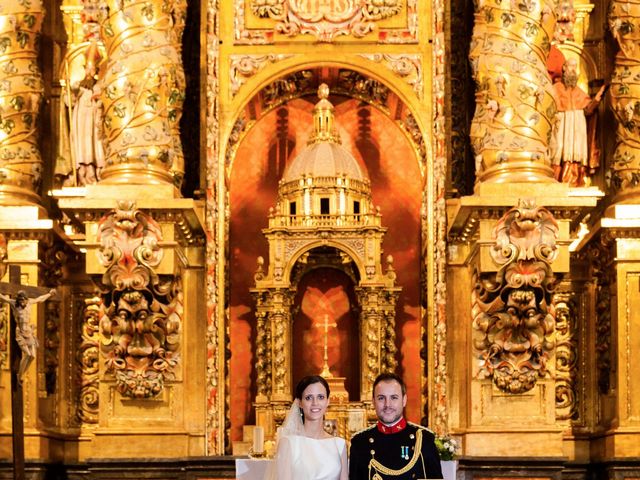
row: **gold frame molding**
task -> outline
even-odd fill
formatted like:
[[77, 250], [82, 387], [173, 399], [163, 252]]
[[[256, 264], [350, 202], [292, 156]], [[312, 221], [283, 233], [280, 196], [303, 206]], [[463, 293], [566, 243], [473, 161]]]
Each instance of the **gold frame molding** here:
[[[428, 7], [417, 7], [427, 15], [420, 26], [435, 33], [433, 46], [399, 46], [399, 50], [408, 54], [420, 52], [422, 59], [421, 75], [425, 96], [421, 101], [413, 87], [403, 77], [358, 54], [372, 54], [371, 48], [349, 55], [348, 50], [331, 52], [308, 45], [304, 55], [295, 55], [266, 65], [246, 80], [235, 95], [225, 81], [229, 76], [230, 56], [238, 47], [220, 46], [220, 1], [210, 0], [206, 5], [206, 55], [203, 59], [206, 73], [204, 89], [206, 93], [205, 125], [206, 161], [206, 189], [207, 280], [207, 393], [207, 455], [223, 454], [229, 447], [224, 427], [228, 414], [228, 388], [225, 354], [228, 316], [223, 307], [226, 293], [226, 254], [228, 239], [228, 195], [227, 168], [236, 152], [226, 155], [234, 133], [234, 125], [253, 96], [272, 81], [303, 69], [334, 66], [352, 70], [382, 83], [398, 96], [414, 119], [419, 138], [414, 138], [402, 128], [415, 146], [417, 139], [421, 144], [416, 153], [422, 175], [423, 194], [421, 214], [422, 271], [424, 275], [424, 295], [426, 308], [422, 307], [422, 341], [427, 350], [428, 362], [422, 364], [423, 415], [428, 416], [430, 425], [437, 431], [447, 431], [445, 342], [446, 338], [446, 207], [444, 199], [447, 151], [444, 129], [445, 122], [444, 99], [445, 56], [444, 47], [444, 2], [436, 0]], [[275, 54], [287, 53], [291, 50], [280, 49]]]

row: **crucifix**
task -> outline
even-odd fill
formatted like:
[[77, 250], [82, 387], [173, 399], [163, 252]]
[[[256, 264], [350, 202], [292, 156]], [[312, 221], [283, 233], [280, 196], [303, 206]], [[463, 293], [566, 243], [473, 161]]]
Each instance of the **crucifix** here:
[[320, 375], [325, 378], [330, 378], [334, 376], [330, 371], [328, 364], [328, 331], [329, 327], [337, 327], [337, 323], [329, 323], [329, 318], [328, 314], [324, 314], [324, 355], [323, 360], [324, 362], [323, 369]]
[[11, 306], [10, 325], [10, 353], [12, 424], [13, 463], [13, 480], [24, 480], [25, 476], [24, 467], [24, 453], [23, 394], [22, 385], [23, 377], [35, 357], [38, 344], [34, 328], [30, 321], [31, 306], [46, 300], [55, 294], [55, 289], [50, 290], [20, 284], [21, 276], [20, 266], [10, 265], [9, 270], [10, 283], [0, 282], [0, 303], [6, 303]]

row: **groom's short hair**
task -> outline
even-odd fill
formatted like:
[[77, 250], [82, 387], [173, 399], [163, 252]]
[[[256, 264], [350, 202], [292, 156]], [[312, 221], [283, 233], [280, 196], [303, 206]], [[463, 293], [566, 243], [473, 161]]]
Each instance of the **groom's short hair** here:
[[376, 386], [381, 382], [385, 382], [394, 381], [398, 383], [401, 387], [401, 389], [403, 396], [406, 395], [406, 386], [402, 378], [398, 375], [392, 372], [385, 372], [378, 375], [375, 380], [373, 384], [372, 391], [372, 395], [374, 394]]

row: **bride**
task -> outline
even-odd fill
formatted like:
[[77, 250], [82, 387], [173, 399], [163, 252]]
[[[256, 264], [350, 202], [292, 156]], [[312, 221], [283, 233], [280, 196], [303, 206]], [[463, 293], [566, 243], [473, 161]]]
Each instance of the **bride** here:
[[322, 376], [306, 376], [297, 384], [293, 403], [282, 426], [278, 430], [278, 441], [275, 459], [264, 480], [348, 480], [348, 473], [346, 444], [344, 439], [330, 435], [324, 431], [324, 416], [329, 403], [329, 385]]

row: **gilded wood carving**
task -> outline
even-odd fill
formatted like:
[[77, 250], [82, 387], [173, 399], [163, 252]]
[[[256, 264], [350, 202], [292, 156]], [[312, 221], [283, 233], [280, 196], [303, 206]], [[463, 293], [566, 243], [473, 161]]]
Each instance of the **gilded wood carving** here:
[[617, 144], [612, 160], [610, 170], [611, 185], [621, 200], [632, 195], [636, 200], [640, 189], [640, 1], [616, 1], [611, 2], [609, 17], [609, 27], [620, 47], [611, 80], [611, 104], [618, 123], [616, 136]]
[[[235, 20], [234, 36], [237, 44], [267, 44], [274, 43], [279, 35], [285, 38], [305, 34], [313, 35], [319, 42], [332, 42], [339, 36], [349, 36], [359, 39], [372, 34], [375, 42], [382, 43], [418, 43], [418, 0], [388, 0], [383, 2], [375, 0], [330, 0], [320, 2], [313, 0], [234, 0]], [[259, 19], [270, 19], [273, 23], [271, 28], [249, 28], [247, 18], [249, 14]], [[403, 26], [399, 28], [381, 27], [378, 23], [387, 19], [400, 19]]]
[[476, 85], [476, 110], [470, 133], [476, 161], [476, 173], [481, 181], [499, 179], [507, 175], [510, 181], [529, 180], [550, 181], [551, 172], [548, 166], [547, 150], [556, 108], [551, 83], [545, 64], [554, 30], [555, 20], [554, 4], [551, 0], [538, 2], [527, 0], [508, 2], [482, 0], [476, 3], [475, 22], [469, 56]]
[[151, 216], [135, 208], [134, 204], [122, 201], [116, 209], [101, 219], [97, 238], [101, 245], [100, 260], [106, 270], [102, 278], [105, 312], [100, 320], [101, 348], [107, 371], [115, 376], [117, 388], [125, 397], [146, 398], [157, 396], [163, 389], [165, 380], [173, 378], [179, 358], [180, 334], [183, 313], [181, 284], [179, 276], [163, 278], [155, 272], [162, 259], [163, 251], [159, 244], [163, 240], [160, 227]]
[[99, 324], [100, 318], [104, 315], [102, 302], [99, 296], [93, 296], [83, 300], [82, 321], [80, 332], [80, 343], [76, 357], [76, 361], [79, 366], [79, 379], [80, 387], [78, 393], [78, 400], [76, 416], [80, 424], [97, 424], [99, 412], [99, 353], [100, 343]]
[[0, 196], [11, 199], [12, 204], [39, 203], [38, 189], [41, 181], [42, 161], [38, 145], [38, 118], [44, 89], [38, 61], [38, 46], [45, 10], [40, 0], [25, 1], [13, 0], [4, 3], [0, 15], [0, 152]]
[[490, 254], [498, 268], [495, 277], [476, 271], [472, 310], [474, 334], [474, 348], [480, 363], [478, 374], [479, 378], [490, 378], [499, 389], [511, 393], [521, 393], [532, 389], [535, 385], [537, 378], [547, 376], [547, 362], [553, 352], [555, 345], [554, 333], [555, 311], [552, 301], [554, 277], [551, 265], [558, 253], [555, 242], [558, 234], [558, 226], [552, 214], [545, 207], [536, 207], [530, 202], [522, 202], [519, 206], [512, 209], [499, 220], [494, 232], [495, 242]]
[[180, 54], [186, 4], [181, 1], [164, 2], [160, 0], [138, 3], [107, 0], [103, 2], [100, 12], [101, 31], [107, 54], [107, 62], [102, 79], [102, 90], [101, 99], [104, 110], [104, 129], [106, 152], [106, 165], [101, 178], [114, 177], [131, 181], [131, 177], [149, 176], [157, 181], [180, 183], [184, 172], [182, 148], [177, 132], [184, 98], [185, 80]]

